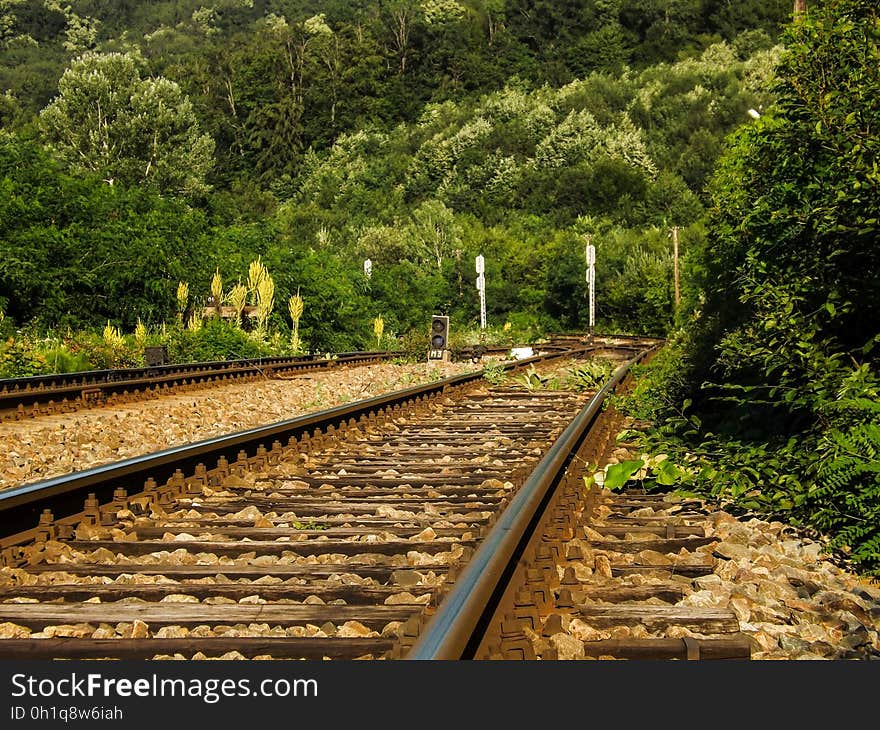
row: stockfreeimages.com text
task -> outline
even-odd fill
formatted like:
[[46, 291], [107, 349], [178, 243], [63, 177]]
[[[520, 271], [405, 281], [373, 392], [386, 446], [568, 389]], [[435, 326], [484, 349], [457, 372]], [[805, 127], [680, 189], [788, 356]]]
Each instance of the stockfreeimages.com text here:
[[318, 685], [315, 679], [297, 679], [269, 678], [260, 680], [242, 679], [161, 678], [155, 675], [133, 679], [112, 677], [106, 677], [99, 673], [79, 674], [73, 672], [68, 676], [57, 678], [41, 678], [22, 673], [14, 674], [11, 679], [13, 687], [12, 696], [16, 698], [53, 698], [100, 697], [110, 699], [132, 697], [150, 697], [159, 698], [182, 697], [199, 698], [210, 705], [224, 698], [243, 697], [263, 698], [272, 697], [317, 697]]

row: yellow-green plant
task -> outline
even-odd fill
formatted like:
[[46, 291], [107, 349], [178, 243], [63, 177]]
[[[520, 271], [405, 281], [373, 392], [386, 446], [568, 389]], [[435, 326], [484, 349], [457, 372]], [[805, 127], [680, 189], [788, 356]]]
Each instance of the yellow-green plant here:
[[316, 240], [320, 247], [325, 247], [329, 245], [331, 236], [329, 229], [324, 226], [321, 226], [316, 233]]
[[107, 345], [113, 348], [119, 348], [124, 346], [124, 338], [121, 334], [118, 328], [114, 326], [108, 321], [103, 331], [103, 339]]
[[288, 303], [288, 309], [292, 320], [291, 347], [295, 353], [301, 352], [302, 348], [302, 343], [298, 332], [300, 320], [304, 311], [304, 300], [297, 289], [297, 293], [290, 297]]
[[134, 340], [138, 348], [142, 349], [146, 346], [147, 333], [147, 329], [143, 322], [138, 318], [134, 333]]
[[182, 323], [182, 317], [187, 305], [189, 296], [189, 287], [187, 282], [181, 281], [178, 284], [176, 294], [178, 318]]
[[230, 291], [227, 297], [229, 304], [235, 309], [237, 316], [237, 323], [241, 323], [241, 318], [247, 302], [248, 288], [244, 285], [238, 282]]
[[202, 318], [199, 313], [193, 312], [189, 318], [187, 326], [190, 331], [195, 332], [201, 329], [202, 325]]
[[380, 349], [381, 341], [382, 336], [384, 331], [384, 321], [382, 317], [378, 315], [373, 321], [373, 330], [375, 335], [377, 339], [377, 350]]
[[258, 295], [258, 289], [261, 282], [270, 274], [258, 255], [258, 258], [250, 263], [248, 270], [247, 292], [254, 295], [255, 300]]
[[268, 319], [274, 307], [274, 295], [275, 289], [274, 282], [271, 276], [267, 274], [260, 281], [257, 286], [257, 300], [258, 332], [264, 337], [267, 333], [267, 325]]
[[215, 306], [219, 307], [223, 296], [223, 284], [222, 277], [218, 268], [213, 275], [210, 287], [211, 294], [215, 303]]

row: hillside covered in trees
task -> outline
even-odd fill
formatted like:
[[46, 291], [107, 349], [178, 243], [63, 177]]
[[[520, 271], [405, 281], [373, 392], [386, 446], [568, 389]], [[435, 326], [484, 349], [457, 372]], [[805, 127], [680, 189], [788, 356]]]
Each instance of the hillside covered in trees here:
[[[473, 257], [485, 255], [489, 324], [524, 336], [585, 325], [584, 244], [588, 235], [597, 248], [598, 326], [661, 335], [674, 324], [670, 227], [679, 226], [685, 274], [705, 242], [706, 180], [727, 136], [773, 100], [767, 84], [780, 55], [779, 35], [791, 15], [790, 2], [662, 0], [347, 2], [329, 3], [226, 0], [207, 6], [196, 2], [3, 1], [0, 173], [5, 192], [0, 205], [0, 303], [7, 327], [78, 328], [112, 324], [130, 332], [139, 319], [151, 328], [174, 318], [178, 282], [188, 282], [192, 303], [206, 300], [215, 271], [229, 284], [246, 277], [248, 262], [260, 257], [274, 277], [276, 301], [284, 302], [298, 290], [303, 298], [302, 339], [307, 346], [324, 349], [363, 347], [373, 339], [372, 320], [382, 315], [387, 334], [421, 333], [431, 313], [450, 313], [456, 333], [479, 323]], [[290, 318], [278, 306], [269, 320], [278, 332], [290, 329]], [[696, 292], [686, 286], [680, 312], [694, 309]], [[372, 277], [363, 275], [365, 258], [373, 261]]]

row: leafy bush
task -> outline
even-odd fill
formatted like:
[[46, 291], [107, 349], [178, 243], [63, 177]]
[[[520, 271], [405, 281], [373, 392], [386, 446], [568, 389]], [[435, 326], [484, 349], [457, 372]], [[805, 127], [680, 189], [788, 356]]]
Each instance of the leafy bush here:
[[233, 324], [219, 318], [211, 318], [199, 329], [194, 331], [187, 328], [175, 327], [168, 330], [164, 343], [168, 348], [169, 360], [174, 363], [220, 360], [253, 359], [279, 353], [271, 351], [270, 346], [256, 339]]
[[513, 377], [513, 382], [524, 387], [528, 390], [553, 389], [558, 385], [558, 381], [554, 377], [542, 375], [538, 372], [533, 364], [530, 364], [524, 373], [517, 376]]
[[17, 336], [8, 339], [0, 350], [0, 375], [7, 378], [18, 377], [25, 377], [49, 373], [50, 369], [44, 357], [27, 337]]
[[875, 3], [864, 0], [829, 0], [789, 27], [774, 89], [779, 101], [758, 120], [735, 135], [713, 178], [709, 243], [703, 254], [705, 304], [688, 329], [682, 389], [672, 380], [666, 392], [679, 392], [666, 412], [665, 425], [651, 436], [689, 465], [691, 488], [731, 501], [738, 509], [753, 510], [826, 531], [834, 546], [867, 571], [880, 575], [880, 482], [877, 379], [880, 309], [880, 251], [876, 244], [880, 188], [875, 165], [880, 146], [873, 131], [880, 123], [880, 77], [876, 73], [880, 19]]
[[607, 360], [591, 358], [573, 368], [564, 379], [563, 386], [567, 389], [578, 391], [592, 391], [601, 388], [611, 375], [613, 369], [611, 363]]
[[69, 373], [95, 369], [87, 354], [81, 351], [77, 352], [72, 351], [63, 343], [46, 349], [42, 354], [51, 373]]
[[[669, 454], [664, 464], [664, 481], [655, 478], [655, 484], [673, 484], [689, 493], [712, 498], [735, 514], [756, 514], [823, 531], [829, 538], [828, 548], [848, 557], [855, 566], [869, 574], [880, 575], [880, 379], [865, 365], [852, 371], [844, 367], [830, 370], [820, 393], [833, 390], [836, 395], [825, 395], [812, 413], [815, 420], [797, 434], [763, 435], [761, 439], [710, 430], [689, 398], [680, 403], [670, 398], [664, 371], [677, 359], [660, 355], [652, 363], [638, 370], [635, 388], [628, 395], [614, 398], [615, 406], [629, 416], [658, 420], [647, 432], [632, 430], [620, 435], [637, 443], [647, 452]], [[730, 387], [728, 398], [741, 397], [741, 388]], [[645, 465], [640, 465], [624, 476], [626, 482]]]
[[427, 329], [423, 330], [412, 330], [398, 337], [397, 344], [395, 348], [403, 352], [405, 358], [416, 361], [423, 361], [427, 358], [429, 347], [429, 339]]
[[143, 351], [135, 345], [132, 338], [121, 337], [110, 340], [93, 332], [83, 331], [67, 339], [66, 347], [75, 361], [89, 364], [88, 369], [134, 368], [143, 366]]
[[491, 385], [496, 386], [502, 385], [507, 379], [507, 373], [501, 363], [497, 362], [490, 362], [485, 365], [483, 369], [483, 378], [488, 381]]

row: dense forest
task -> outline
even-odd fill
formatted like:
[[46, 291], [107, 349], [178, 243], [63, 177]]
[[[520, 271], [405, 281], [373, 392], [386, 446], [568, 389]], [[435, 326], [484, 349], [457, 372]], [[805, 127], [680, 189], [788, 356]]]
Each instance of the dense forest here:
[[[585, 237], [597, 246], [598, 327], [662, 334], [674, 323], [671, 227], [679, 227], [684, 266], [705, 241], [705, 182], [726, 136], [772, 100], [766, 85], [779, 56], [778, 36], [791, 14], [790, 3], [680, 0], [346, 2], [328, 3], [227, 0], [208, 7], [196, 2], [44, 2], [3, 0], [0, 170], [3, 182], [0, 295], [7, 326], [62, 330], [111, 325], [129, 333], [139, 320], [152, 330], [175, 316], [178, 282], [188, 284], [191, 304], [206, 300], [215, 271], [229, 284], [246, 277], [248, 264], [259, 257], [272, 276], [278, 303], [299, 292], [303, 300], [301, 341], [310, 348], [342, 350], [371, 342], [373, 319], [382, 316], [389, 336], [423, 331], [431, 313], [451, 314], [454, 336], [479, 324], [473, 259], [485, 255], [489, 332], [506, 328], [513, 338], [585, 326]], [[280, 305], [270, 314], [269, 329], [286, 332], [292, 321]]]

